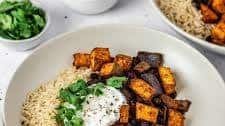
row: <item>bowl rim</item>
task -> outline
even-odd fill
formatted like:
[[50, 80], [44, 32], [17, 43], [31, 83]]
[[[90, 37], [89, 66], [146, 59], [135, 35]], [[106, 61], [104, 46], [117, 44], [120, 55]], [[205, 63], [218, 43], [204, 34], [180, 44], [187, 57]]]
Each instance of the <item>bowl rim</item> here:
[[[11, 83], [18, 71], [22, 66], [28, 59], [30, 57], [34, 55], [39, 51], [46, 46], [53, 44], [54, 44], [55, 40], [59, 39], [68, 35], [79, 32], [81, 30], [83, 30], [93, 28], [112, 28], [116, 27], [123, 28], [127, 28], [140, 29], [152, 32], [155, 32], [161, 35], [169, 38], [174, 40], [179, 44], [180, 44], [186, 48], [187, 48], [197, 55], [202, 59], [202, 61], [206, 63], [212, 71], [213, 72], [217, 75], [218, 81], [221, 88], [225, 89], [225, 82], [221, 75], [212, 63], [202, 54], [196, 49], [188, 44], [177, 38], [173, 36], [151, 28], [146, 27], [143, 25], [138, 25], [120, 24], [98, 24], [98, 25], [82, 27], [75, 30], [66, 32], [56, 36], [48, 40], [44, 43], [38, 47], [34, 49], [34, 50], [29, 56], [24, 59], [16, 69], [12, 76], [11, 77], [8, 83], [8, 85], [6, 89], [6, 94], [5, 96], [7, 95], [9, 91], [8, 89], [11, 84]], [[3, 119], [3, 123], [5, 123], [5, 115], [6, 111], [5, 107], [7, 98], [5, 97], [3, 101], [3, 113], [2, 115]], [[224, 91], [223, 93], [225, 93]]]
[[45, 9], [47, 8], [40, 2], [32, 0], [31, 3], [37, 7], [43, 10], [45, 14], [45, 17], [46, 23], [44, 27], [41, 32], [34, 36], [30, 38], [18, 40], [15, 40], [4, 38], [0, 36], [0, 42], [3, 43], [13, 43], [11, 44], [15, 43], [13, 44], [25, 43], [30, 42], [36, 40], [42, 36], [47, 30], [49, 28], [51, 20], [50, 22], [50, 14], [48, 10], [49, 9]]
[[190, 42], [196, 43], [201, 46], [211, 50], [212, 51], [225, 55], [225, 46], [222, 46], [214, 44], [202, 39], [195, 37], [195, 36], [188, 33], [183, 30], [183, 29], [179, 27], [175, 24], [171, 22], [161, 10], [158, 6], [156, 2], [158, 1], [156, 0], [149, 0], [153, 8], [162, 20], [169, 26], [174, 30], [184, 37], [190, 40], [192, 41]]

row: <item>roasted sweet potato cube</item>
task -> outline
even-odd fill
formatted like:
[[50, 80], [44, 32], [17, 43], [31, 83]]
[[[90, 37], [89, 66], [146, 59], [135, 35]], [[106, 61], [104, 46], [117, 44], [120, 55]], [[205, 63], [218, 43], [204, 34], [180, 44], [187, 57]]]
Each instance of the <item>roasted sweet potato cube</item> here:
[[159, 73], [162, 83], [163, 88], [166, 94], [169, 95], [176, 92], [175, 88], [176, 84], [174, 76], [170, 68], [166, 67], [159, 67]]
[[116, 56], [114, 60], [114, 62], [118, 64], [123, 70], [124, 71], [128, 71], [130, 68], [132, 64], [132, 57], [130, 56], [125, 55], [121, 54], [120, 54], [116, 55]]
[[134, 92], [142, 98], [147, 101], [151, 100], [151, 99], [155, 94], [156, 93], [155, 89], [146, 82], [145, 81], [141, 79], [138, 79], [134, 78], [136, 79], [131, 79], [129, 86]]
[[217, 14], [206, 5], [202, 4], [200, 4], [201, 14], [202, 12], [203, 17], [203, 21], [206, 23], [215, 23], [218, 19], [218, 18]]
[[214, 9], [217, 13], [224, 14], [225, 12], [225, 0], [212, 0], [212, 5], [213, 11]]
[[104, 63], [107, 63], [111, 61], [110, 53], [108, 48], [94, 48], [91, 53], [90, 57], [91, 59], [90, 68], [94, 71], [99, 71]]
[[120, 75], [122, 72], [122, 70], [118, 64], [114, 63], [106, 63], [105, 65], [104, 63], [100, 71], [100, 75], [104, 77], [108, 77], [112, 75]]
[[77, 53], [73, 55], [74, 59], [73, 65], [77, 67], [89, 67], [90, 65], [90, 54], [82, 53]]
[[128, 123], [129, 121], [129, 105], [122, 105], [120, 109], [120, 118], [119, 122], [122, 123]]
[[183, 115], [179, 112], [172, 109], [169, 109], [168, 124], [168, 126], [184, 126], [184, 119], [185, 119]]
[[136, 105], [136, 118], [137, 120], [141, 120], [153, 123], [156, 123], [157, 122], [158, 112], [159, 114], [159, 109], [158, 109], [154, 107], [150, 106], [140, 103], [137, 102]]
[[211, 32], [212, 42], [219, 45], [224, 45], [225, 43], [225, 22], [219, 22], [212, 30]]

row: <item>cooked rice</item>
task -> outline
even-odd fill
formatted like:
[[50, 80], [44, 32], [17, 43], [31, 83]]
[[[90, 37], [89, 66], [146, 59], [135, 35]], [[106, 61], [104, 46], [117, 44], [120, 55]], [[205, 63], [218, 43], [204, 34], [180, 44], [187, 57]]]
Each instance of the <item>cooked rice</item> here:
[[83, 79], [86, 80], [89, 78], [91, 71], [90, 69], [77, 69], [73, 67], [72, 67], [61, 72], [58, 76], [56, 80], [48, 81], [48, 82], [41, 85], [40, 87], [29, 93], [27, 95], [25, 102], [22, 107], [22, 122], [21, 122], [23, 126], [57, 126], [57, 124], [54, 118], [52, 118], [56, 115], [56, 111], [55, 109], [60, 103], [59, 99], [57, 99], [58, 94], [60, 89], [67, 86], [72, 83], [79, 79]]
[[185, 31], [199, 38], [206, 39], [206, 37], [210, 36], [212, 27], [214, 26], [206, 24], [202, 21], [202, 16], [200, 11], [198, 11], [192, 2], [192, 0], [159, 0], [157, 1], [160, 8], [167, 17], [174, 23], [180, 27]]

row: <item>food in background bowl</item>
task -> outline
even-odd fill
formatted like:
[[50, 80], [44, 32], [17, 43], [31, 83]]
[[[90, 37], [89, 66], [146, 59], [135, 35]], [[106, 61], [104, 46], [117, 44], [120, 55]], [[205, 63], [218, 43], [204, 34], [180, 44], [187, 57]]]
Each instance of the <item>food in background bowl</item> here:
[[224, 2], [223, 0], [157, 0], [157, 3], [165, 15], [175, 24], [180, 27], [185, 31], [197, 37], [219, 45], [225, 45], [225, 34], [223, 16], [221, 16], [225, 13], [221, 10], [225, 9]]
[[113, 126], [130, 125], [132, 126], [143, 125], [147, 126], [154, 125], [183, 126], [185, 119], [184, 115], [189, 109], [191, 102], [188, 100], [175, 100], [176, 94], [176, 85], [175, 78], [170, 68], [163, 66], [163, 58], [162, 54], [141, 51], [134, 57], [122, 54], [118, 54], [114, 57], [112, 57], [108, 48], [95, 48], [89, 53], [75, 53], [74, 58], [73, 67], [70, 68], [60, 73], [57, 79], [50, 81], [28, 94], [25, 102], [22, 108], [22, 125], [53, 125], [76, 126]]
[[31, 38], [39, 34], [44, 28], [46, 24], [45, 12], [41, 9], [33, 5], [29, 0], [15, 1], [3, 0], [0, 4], [0, 37], [5, 38], [3, 39], [18, 40], [22, 40]]

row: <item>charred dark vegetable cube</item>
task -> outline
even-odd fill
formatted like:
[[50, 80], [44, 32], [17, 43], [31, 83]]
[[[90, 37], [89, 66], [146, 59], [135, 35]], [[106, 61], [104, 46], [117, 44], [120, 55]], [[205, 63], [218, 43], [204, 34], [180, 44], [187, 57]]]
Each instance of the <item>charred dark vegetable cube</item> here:
[[159, 81], [155, 75], [149, 72], [147, 73], [141, 74], [141, 78], [147, 82], [155, 89], [156, 89], [156, 93], [158, 94], [162, 94], [163, 92], [163, 90]]
[[166, 95], [161, 95], [160, 97], [162, 102], [168, 107], [168, 108], [177, 110], [181, 112], [187, 112], [190, 106], [191, 102], [187, 100], [175, 100], [170, 97]]
[[137, 58], [141, 61], [148, 62], [146, 63], [150, 64], [151, 67], [157, 67], [161, 66], [162, 62], [163, 62], [162, 59], [162, 54], [158, 53], [153, 53], [141, 51], [137, 53], [139, 54], [138, 55]]
[[136, 97], [134, 93], [128, 88], [125, 87], [121, 89], [121, 91], [125, 97], [128, 102], [131, 103], [129, 102], [134, 102], [136, 99]]
[[147, 63], [147, 62], [143, 61], [139, 63], [134, 67], [134, 70], [139, 71], [137, 72], [141, 73], [148, 70], [151, 66]]
[[157, 124], [164, 125], [168, 124], [167, 123], [167, 111], [168, 111], [167, 107], [163, 106], [165, 107], [160, 108], [158, 117]]
[[151, 123], [145, 121], [141, 121], [140, 124], [140, 126], [151, 126]]

